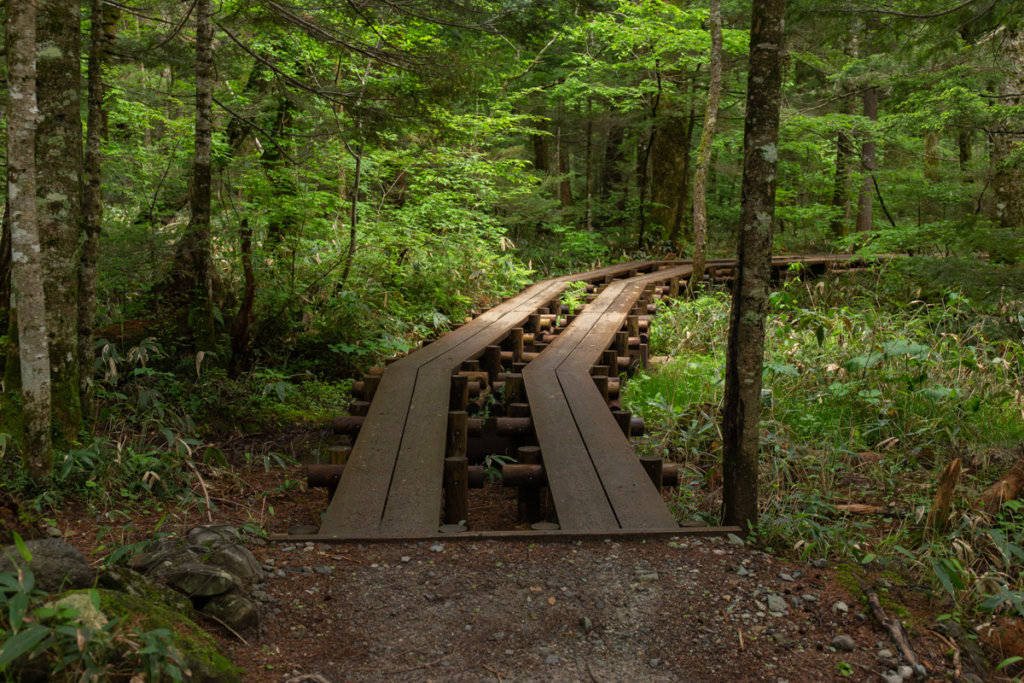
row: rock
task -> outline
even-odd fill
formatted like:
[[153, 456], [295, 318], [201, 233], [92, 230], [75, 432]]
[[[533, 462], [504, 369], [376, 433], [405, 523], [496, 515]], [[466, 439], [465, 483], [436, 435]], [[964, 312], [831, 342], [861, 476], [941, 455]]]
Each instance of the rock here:
[[545, 659], [545, 664], [552, 666], [558, 666], [562, 664], [562, 659], [556, 654], [549, 654]]
[[57, 609], [71, 609], [78, 613], [71, 621], [78, 625], [99, 631], [108, 623], [108, 618], [93, 602], [89, 593], [81, 592], [76, 592], [46, 604], [45, 606]]
[[897, 672], [903, 680], [910, 679], [914, 676], [914, 670], [911, 666], [907, 665], [902, 665], [897, 668]]
[[877, 656], [879, 660], [890, 660], [893, 658], [893, 654], [891, 650], [883, 648], [878, 651]]
[[231, 525], [223, 524], [212, 524], [192, 528], [187, 533], [187, 539], [190, 544], [201, 545], [214, 545], [224, 542], [230, 543], [241, 541], [241, 536], [237, 528]]
[[831, 647], [838, 651], [845, 652], [853, 652], [856, 648], [856, 644], [852, 637], [845, 635], [836, 635], [831, 642]]
[[59, 538], [63, 536], [63, 534], [59, 528], [52, 526], [47, 526], [45, 529], [45, 533], [50, 537], [55, 538]]
[[444, 545], [440, 543], [436, 543], [431, 545], [429, 549], [432, 552], [439, 553], [444, 551]]
[[806, 594], [801, 595], [801, 599], [805, 602], [815, 602], [818, 600], [818, 596], [808, 593], [804, 593]]
[[823, 569], [827, 568], [828, 564], [826, 559], [822, 558], [817, 558], [812, 561], [812, 566], [817, 569]]
[[741, 538], [735, 534], [729, 533], [726, 537], [727, 543], [731, 545], [740, 546], [745, 546], [745, 541]]
[[775, 613], [785, 613], [789, 610], [785, 599], [781, 596], [772, 594], [767, 596], [767, 606], [769, 611]]
[[320, 674], [300, 674], [291, 677], [285, 680], [285, 683], [331, 683], [329, 679]]
[[215, 552], [205, 559], [205, 563], [221, 568], [242, 579], [252, 579], [260, 569], [260, 563], [248, 549], [240, 545], [232, 543], [219, 547]]
[[885, 683], [902, 683], [903, 679], [899, 674], [891, 670], [887, 670], [881, 674], [882, 681]]
[[587, 616], [580, 617], [580, 625], [582, 629], [585, 634], [589, 634], [593, 629], [593, 623], [591, 619]]
[[121, 592], [145, 601], [158, 601], [171, 607], [181, 614], [190, 614], [193, 608], [190, 600], [174, 590], [160, 583], [154, 581], [144, 575], [126, 568], [116, 566], [105, 569], [99, 576], [97, 582], [100, 587]]
[[780, 573], [779, 576], [780, 580], [784, 582], [793, 582], [795, 578], [791, 575], [787, 573]]
[[226, 593], [240, 587], [240, 581], [229, 572], [219, 568], [196, 563], [189, 563], [179, 567], [168, 575], [168, 584], [191, 597], [210, 597]]
[[740, 565], [736, 570], [737, 575], [745, 577], [750, 575], [750, 573], [744, 566]]
[[654, 582], [658, 581], [659, 577], [658, 573], [655, 571], [645, 571], [643, 572], [638, 572], [637, 577], [638, 581], [643, 583], [648, 582]]
[[653, 668], [657, 668], [661, 663], [661, 659], [659, 658], [651, 658], [649, 661], [649, 665]]
[[255, 630], [259, 623], [259, 614], [257, 605], [251, 600], [236, 592], [232, 592], [214, 597], [204, 605], [201, 611], [209, 614], [224, 622], [237, 632]]
[[845, 613], [849, 612], [849, 606], [843, 601], [836, 601], [832, 606], [833, 611]]
[[[93, 586], [94, 574], [85, 558], [79, 551], [62, 539], [53, 538], [26, 541], [25, 546], [31, 554], [31, 561], [27, 563], [34, 575], [36, 588], [48, 593], [56, 593], [62, 590], [87, 588]], [[26, 565], [16, 546], [6, 546], [0, 553], [0, 572], [15, 572]]]

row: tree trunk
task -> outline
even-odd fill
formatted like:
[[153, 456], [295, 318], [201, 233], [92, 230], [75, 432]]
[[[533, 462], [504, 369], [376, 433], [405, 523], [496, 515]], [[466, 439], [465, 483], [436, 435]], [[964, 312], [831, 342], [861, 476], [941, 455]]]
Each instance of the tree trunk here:
[[[993, 186], [996, 212], [994, 217], [1003, 228], [1024, 228], [1024, 194], [1021, 190], [1024, 185], [1024, 166], [1017, 157], [1024, 142], [1024, 124], [1018, 116], [1001, 121], [993, 132], [992, 163], [994, 167]], [[1005, 76], [999, 86], [1000, 104], [1007, 109], [1020, 106], [1024, 101], [1024, 49], [1024, 31], [1015, 30], [1003, 35], [1003, 52], [1005, 59]]]
[[926, 180], [931, 183], [939, 182], [939, 172], [940, 152], [939, 148], [940, 138], [938, 131], [930, 131], [925, 135], [924, 142], [924, 159], [923, 174]]
[[830, 221], [830, 232], [837, 237], [846, 237], [850, 231], [852, 178], [854, 147], [850, 133], [846, 130], [838, 130], [836, 144], [836, 165], [833, 191], [832, 206], [834, 212]]
[[[694, 76], [691, 80], [691, 90], [690, 105], [686, 120], [684, 139], [685, 143], [678, 204], [679, 209], [669, 236], [669, 243], [672, 250], [678, 254], [681, 250], [683, 237], [687, 235], [692, 235], [692, 226], [687, 218], [692, 219], [692, 213], [688, 213], [690, 194], [690, 175], [692, 139], [696, 120], [694, 98], [696, 80]], [[712, 165], [709, 158], [709, 171]]]
[[627, 185], [625, 180], [622, 166], [624, 159], [623, 149], [624, 137], [623, 127], [616, 121], [611, 122], [606, 138], [604, 159], [602, 166], [600, 189], [601, 198], [606, 201], [614, 193], [618, 196], [612, 207], [613, 215], [611, 223], [616, 226], [622, 226], [627, 203], [626, 198]]
[[212, 350], [215, 346], [212, 249], [211, 242], [211, 194], [212, 178], [211, 167], [213, 126], [212, 121], [213, 64], [212, 55], [212, 9], [210, 0], [196, 0], [196, 97], [194, 163], [190, 208], [191, 215], [184, 241], [185, 262], [191, 267], [191, 297], [195, 319], [195, 350]]
[[[6, 46], [8, 65], [7, 160], [7, 181], [11, 215], [13, 304], [11, 314], [18, 321], [11, 331], [16, 333], [19, 359], [20, 411], [4, 412], [5, 422], [12, 418], [21, 423], [4, 425], [19, 437], [26, 470], [35, 481], [41, 482], [52, 470], [50, 366], [43, 269], [37, 217], [35, 143], [38, 119], [36, 91], [36, 4], [31, 0], [8, 0]], [[7, 383], [4, 404], [17, 403], [14, 387]]]
[[593, 231], [593, 122], [592, 99], [588, 97], [587, 104], [587, 114], [585, 156], [585, 227], [588, 233]]
[[973, 176], [971, 172], [970, 164], [972, 159], [973, 145], [973, 130], [965, 127], [960, 130], [958, 134], [958, 153], [959, 169], [961, 173], [962, 183], [973, 183]]
[[91, 381], [94, 356], [93, 345], [98, 274], [99, 239], [103, 218], [101, 148], [105, 130], [103, 69], [106, 59], [107, 23], [104, 19], [104, 6], [102, 0], [90, 0], [91, 16], [91, 41], [88, 63], [87, 131], [84, 160], [83, 229], [84, 237], [81, 249], [79, 280], [78, 316], [79, 394], [83, 410], [87, 410], [91, 403]]
[[636, 248], [638, 251], [643, 249], [646, 239], [647, 218], [646, 209], [649, 184], [649, 167], [653, 149], [657, 134], [657, 116], [660, 106], [662, 89], [660, 69], [660, 65], [656, 67], [657, 85], [657, 92], [652, 103], [650, 113], [649, 132], [646, 142], [641, 142], [637, 151], [636, 179], [638, 194], [637, 236]]
[[77, 440], [82, 423], [78, 342], [79, 268], [79, 246], [82, 224], [83, 135], [81, 118], [80, 9], [77, 0], [43, 0], [37, 4], [37, 98], [40, 117], [36, 135], [37, 210], [46, 303], [51, 392], [52, 425], [57, 447], [65, 448]]
[[[873, 174], [876, 164], [876, 143], [873, 138], [873, 133], [867, 133], [862, 145], [861, 156], [861, 165], [864, 176], [859, 197], [859, 210], [857, 222], [857, 232], [864, 232], [872, 230], [873, 220], [872, 212], [873, 206]], [[877, 121], [878, 111], [878, 97], [876, 88], [870, 87], [863, 92], [863, 115], [871, 121]]]
[[765, 321], [768, 305], [778, 149], [778, 133], [783, 54], [785, 0], [755, 0], [752, 14], [744, 144], [744, 165], [742, 185], [737, 268], [734, 286], [727, 351], [722, 430], [723, 436], [723, 522], [746, 529], [757, 524], [758, 455]]
[[706, 261], [707, 237], [706, 188], [719, 105], [722, 79], [722, 29], [721, 0], [711, 0], [709, 17], [711, 37], [711, 49], [709, 69], [709, 83], [704, 126], [697, 154], [697, 163], [693, 184], [693, 273], [689, 279], [687, 288], [692, 294], [696, 282], [702, 281]]
[[571, 171], [568, 146], [564, 143], [562, 129], [560, 125], [556, 131], [556, 141], [557, 173], [559, 177], [558, 188], [560, 202], [563, 210], [567, 210], [574, 206], [574, 201], [572, 193], [572, 186]]

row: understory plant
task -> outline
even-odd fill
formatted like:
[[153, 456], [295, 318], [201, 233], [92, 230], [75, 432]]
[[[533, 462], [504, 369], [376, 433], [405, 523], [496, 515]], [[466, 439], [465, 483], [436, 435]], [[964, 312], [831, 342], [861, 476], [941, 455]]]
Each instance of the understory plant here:
[[[790, 280], [774, 293], [767, 328], [762, 402], [759, 542], [776, 550], [811, 557], [828, 556], [872, 570], [902, 571], [911, 584], [926, 576], [936, 595], [949, 597], [955, 613], [983, 615], [1005, 612], [1024, 616], [1024, 537], [1021, 502], [1008, 501], [994, 515], [979, 511], [979, 493], [1024, 455], [1024, 344], [1024, 327], [1016, 327], [1021, 302], [978, 302], [956, 289], [930, 293], [909, 289], [904, 276], [888, 277], [885, 272], [843, 279]], [[651, 425], [640, 450], [680, 463], [681, 472], [676, 511], [682, 517], [717, 522], [721, 498], [719, 414], [730, 298], [724, 292], [709, 292], [695, 299], [666, 304], [651, 326], [652, 354], [669, 356], [667, 363], [633, 379], [625, 388], [624, 402]], [[963, 471], [948, 519], [927, 520], [940, 470], [958, 457]]]

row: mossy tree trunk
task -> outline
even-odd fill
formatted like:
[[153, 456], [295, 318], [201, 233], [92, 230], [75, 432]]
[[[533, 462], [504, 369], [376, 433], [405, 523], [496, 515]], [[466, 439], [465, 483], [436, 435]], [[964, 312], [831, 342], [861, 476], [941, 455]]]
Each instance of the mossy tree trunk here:
[[[1000, 121], [993, 132], [991, 157], [993, 166], [993, 184], [995, 203], [995, 220], [1004, 228], [1024, 228], [1024, 164], [1020, 160], [1021, 150], [1024, 146], [1024, 123], [1019, 116], [1008, 116]], [[1002, 37], [1006, 68], [1005, 74], [999, 85], [1000, 103], [1006, 112], [1012, 112], [1024, 102], [1024, 30], [1007, 31]]]
[[[52, 469], [50, 367], [43, 269], [37, 216], [35, 144], [38, 119], [36, 91], [36, 4], [31, 0], [9, 0], [7, 7], [6, 44], [8, 66], [7, 155], [7, 182], [11, 216], [12, 282], [12, 333], [17, 335], [18, 363], [17, 373], [9, 366], [7, 376], [15, 374], [20, 392], [11, 383], [6, 383], [4, 426], [19, 438], [26, 469], [35, 481], [42, 481]], [[20, 403], [20, 411], [10, 409], [12, 403]]]
[[744, 154], [737, 270], [734, 286], [727, 351], [722, 430], [723, 436], [723, 523], [748, 528], [757, 524], [759, 426], [765, 329], [771, 270], [771, 252], [778, 157], [778, 134], [784, 39], [785, 0], [754, 0], [752, 14], [744, 144]]
[[44, 0], [37, 3], [37, 93], [40, 118], [36, 135], [37, 208], [45, 293], [53, 419], [52, 425], [56, 448], [65, 448], [77, 441], [82, 424], [79, 360], [79, 245], [82, 229], [83, 136], [80, 99], [81, 87], [80, 52], [80, 9], [77, 0]]
[[709, 18], [709, 28], [711, 35], [711, 48], [709, 70], [709, 82], [704, 127], [698, 148], [697, 161], [693, 184], [693, 270], [687, 289], [692, 293], [696, 284], [702, 280], [706, 262], [707, 234], [706, 187], [711, 158], [711, 152], [717, 120], [722, 81], [722, 27], [721, 0], [711, 0]]
[[189, 286], [194, 325], [195, 347], [198, 352], [212, 350], [215, 345], [211, 219], [213, 124], [212, 120], [213, 64], [212, 45], [213, 39], [212, 8], [210, 0], [196, 0], [196, 100], [193, 177], [190, 198], [190, 222], [179, 248], [178, 265], [187, 269], [181, 280]]

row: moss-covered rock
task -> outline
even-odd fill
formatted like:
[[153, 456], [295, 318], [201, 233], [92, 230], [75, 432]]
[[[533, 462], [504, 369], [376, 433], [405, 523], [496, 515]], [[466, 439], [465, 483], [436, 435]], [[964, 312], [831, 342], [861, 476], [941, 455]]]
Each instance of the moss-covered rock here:
[[180, 651], [192, 675], [192, 680], [198, 682], [226, 682], [241, 681], [242, 672], [221, 652], [215, 640], [192, 620], [190, 613], [181, 612], [180, 606], [174, 606], [160, 599], [157, 591], [152, 592], [148, 598], [112, 590], [100, 589], [101, 609], [108, 617], [121, 619], [126, 626], [138, 631], [151, 631], [164, 628], [171, 633], [173, 645]]

